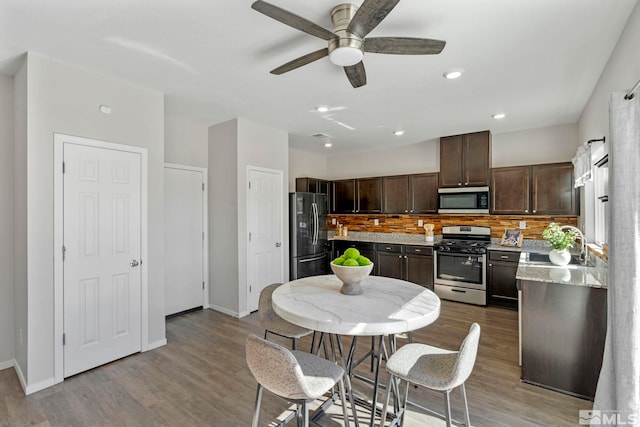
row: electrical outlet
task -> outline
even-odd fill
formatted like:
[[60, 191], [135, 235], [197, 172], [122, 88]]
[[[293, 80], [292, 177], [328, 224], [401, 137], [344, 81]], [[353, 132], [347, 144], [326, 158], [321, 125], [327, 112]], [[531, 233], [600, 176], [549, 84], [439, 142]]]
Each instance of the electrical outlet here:
[[419, 221], [418, 219], [418, 227], [423, 227], [424, 223], [424, 221], [420, 219]]
[[336, 218], [332, 218], [332, 225], [336, 225]]
[[526, 229], [526, 221], [520, 221], [519, 224], [519, 228], [522, 229]]
[[379, 221], [378, 219], [374, 219], [374, 226], [378, 226], [379, 225]]

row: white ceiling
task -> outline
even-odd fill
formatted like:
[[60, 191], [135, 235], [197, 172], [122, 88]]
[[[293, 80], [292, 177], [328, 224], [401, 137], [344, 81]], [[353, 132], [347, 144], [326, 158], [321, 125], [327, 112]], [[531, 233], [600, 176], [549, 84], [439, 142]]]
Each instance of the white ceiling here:
[[[289, 132], [291, 147], [330, 155], [416, 143], [446, 135], [488, 129], [498, 133], [576, 122], [612, 51], [637, 0], [403, 0], [369, 36], [404, 36], [447, 40], [443, 53], [435, 56], [405, 56], [365, 53], [368, 84], [353, 90], [342, 69], [325, 58], [277, 77], [268, 71], [299, 56], [326, 47], [326, 42], [273, 20], [251, 9], [251, 0], [0, 0], [0, 73], [13, 74], [21, 54], [27, 50], [165, 93], [167, 113], [210, 126], [238, 116]], [[337, 0], [268, 0], [273, 3], [331, 30], [330, 12]], [[336, 138], [330, 152], [311, 134], [323, 133]], [[445, 80], [441, 74], [454, 67], [466, 70], [459, 80]], [[323, 114], [313, 111], [315, 105], [328, 105], [334, 110]], [[500, 121], [490, 118], [494, 112], [505, 112], [508, 116]], [[391, 135], [399, 127], [407, 131], [401, 138]]]

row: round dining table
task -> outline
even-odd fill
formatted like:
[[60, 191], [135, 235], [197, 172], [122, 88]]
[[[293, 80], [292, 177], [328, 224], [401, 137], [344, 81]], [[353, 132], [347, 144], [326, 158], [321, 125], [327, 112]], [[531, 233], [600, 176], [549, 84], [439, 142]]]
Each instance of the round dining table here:
[[[434, 322], [440, 315], [440, 299], [433, 291], [413, 283], [397, 279], [379, 276], [368, 276], [360, 283], [364, 293], [357, 295], [346, 295], [341, 293], [342, 282], [334, 275], [322, 275], [303, 278], [284, 283], [273, 292], [272, 303], [274, 311], [282, 318], [294, 324], [313, 330], [337, 336], [347, 335], [356, 337], [361, 336], [379, 337], [378, 365], [375, 375], [372, 405], [376, 406], [380, 365], [384, 343], [384, 337], [409, 332], [426, 326]], [[375, 412], [372, 407], [370, 425], [374, 424]], [[353, 361], [342, 360], [346, 369]]]

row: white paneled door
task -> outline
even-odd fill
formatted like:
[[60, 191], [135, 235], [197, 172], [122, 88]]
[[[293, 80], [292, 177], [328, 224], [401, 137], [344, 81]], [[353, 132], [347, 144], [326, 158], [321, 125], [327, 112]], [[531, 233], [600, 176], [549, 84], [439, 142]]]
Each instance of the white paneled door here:
[[260, 291], [266, 286], [273, 283], [281, 283], [283, 279], [283, 249], [282, 245], [283, 197], [283, 176], [281, 171], [274, 171], [259, 169], [249, 169], [248, 175], [249, 181], [249, 196], [248, 211], [249, 240], [247, 265], [248, 273], [247, 277], [249, 289], [247, 306], [249, 311], [257, 311]]
[[63, 184], [64, 260], [64, 376], [67, 377], [142, 350], [141, 348], [141, 155], [137, 153], [68, 143], [63, 146], [64, 166]]
[[182, 168], [176, 164], [175, 166], [165, 166], [165, 315], [170, 315], [203, 306], [204, 292], [204, 244], [205, 240], [204, 193], [205, 171]]

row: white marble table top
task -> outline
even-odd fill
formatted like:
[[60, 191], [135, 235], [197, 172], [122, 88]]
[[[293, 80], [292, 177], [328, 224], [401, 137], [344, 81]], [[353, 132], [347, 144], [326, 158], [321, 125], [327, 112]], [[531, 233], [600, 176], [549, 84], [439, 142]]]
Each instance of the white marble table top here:
[[288, 282], [277, 288], [272, 295], [273, 308], [278, 315], [291, 323], [317, 331], [335, 334], [365, 336], [395, 334], [411, 331], [428, 325], [438, 318], [440, 311], [440, 301], [434, 292], [413, 283], [387, 277], [369, 276], [362, 282], [363, 293], [359, 295], [344, 295], [340, 293], [342, 282], [334, 275], [308, 277]]

